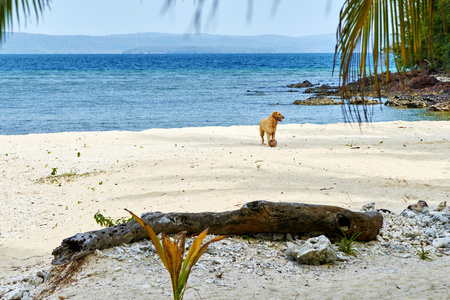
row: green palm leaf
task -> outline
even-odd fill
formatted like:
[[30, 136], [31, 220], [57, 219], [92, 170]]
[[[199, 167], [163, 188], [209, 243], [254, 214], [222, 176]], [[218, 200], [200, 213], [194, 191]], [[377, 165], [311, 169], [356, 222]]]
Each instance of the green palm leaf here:
[[[390, 51], [399, 58], [396, 62], [397, 71], [404, 71], [407, 66], [416, 64], [423, 68], [423, 62], [420, 54], [423, 50], [422, 40], [425, 36], [429, 40], [432, 34], [434, 14], [438, 4], [444, 5], [445, 0], [346, 0], [341, 10], [337, 34], [337, 42], [335, 50], [335, 67], [339, 62], [339, 71], [344, 97], [348, 91], [347, 84], [352, 81], [367, 77], [371, 78], [371, 83], [380, 98], [380, 89], [378, 76], [385, 71], [387, 77], [389, 75]], [[360, 80], [361, 84], [357, 88], [364, 98], [365, 82]], [[428, 55], [432, 56], [432, 49], [428, 47]], [[386, 77], [385, 82], [390, 79]], [[374, 76], [373, 80], [370, 76]]]
[[139, 224], [145, 228], [154, 245], [158, 255], [169, 273], [171, 278], [172, 287], [174, 299], [177, 300], [182, 299], [184, 294], [189, 275], [193, 267], [210, 244], [225, 238], [227, 236], [221, 236], [214, 238], [202, 245], [201, 244], [206, 236], [208, 231], [207, 229], [200, 233], [194, 241], [186, 257], [183, 262], [183, 257], [185, 250], [185, 246], [186, 232], [178, 233], [172, 242], [169, 236], [163, 233], [161, 235], [161, 242], [158, 238], [153, 229], [140, 218], [129, 210], [124, 209], [132, 215]]
[[25, 20], [33, 14], [35, 15], [37, 20], [39, 19], [39, 15], [44, 11], [45, 7], [49, 7], [50, 0], [11, 0], [0, 0], [0, 42], [3, 41], [5, 31], [13, 29], [14, 20], [14, 16], [19, 23], [21, 13]]

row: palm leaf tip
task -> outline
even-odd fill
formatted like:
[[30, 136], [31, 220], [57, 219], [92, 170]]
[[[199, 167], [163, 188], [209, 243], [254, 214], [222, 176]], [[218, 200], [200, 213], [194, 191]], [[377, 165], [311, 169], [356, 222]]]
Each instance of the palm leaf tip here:
[[158, 255], [166, 268], [170, 273], [170, 268], [168, 264], [164, 250], [160, 240], [158, 238], [156, 234], [151, 227], [147, 224], [139, 217], [129, 210], [125, 208], [126, 211], [130, 213], [141, 226], [145, 228], [156, 250]]

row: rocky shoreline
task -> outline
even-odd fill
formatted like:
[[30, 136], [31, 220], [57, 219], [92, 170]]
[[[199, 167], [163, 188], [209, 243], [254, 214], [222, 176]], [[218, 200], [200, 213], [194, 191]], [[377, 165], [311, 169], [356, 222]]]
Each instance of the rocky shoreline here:
[[[385, 84], [381, 76], [379, 77], [379, 81], [381, 88], [381, 97], [387, 99], [384, 103], [385, 106], [400, 108], [419, 108], [426, 109], [433, 112], [450, 112], [450, 77], [435, 75], [421, 75], [409, 72], [401, 77], [397, 74], [391, 74], [391, 78], [388, 84]], [[348, 89], [354, 94], [359, 95], [359, 97], [350, 97], [346, 101], [340, 100], [341, 90], [339, 87], [324, 85], [316, 87], [307, 80], [299, 83], [286, 85], [286, 87], [300, 90], [304, 88], [303, 93], [313, 94], [315, 95], [304, 100], [298, 100], [294, 101], [293, 105], [342, 105], [346, 104], [359, 105], [376, 105], [382, 103], [374, 93], [367, 87], [369, 83], [367, 79], [347, 85]], [[360, 96], [360, 86], [365, 86], [364, 90], [365, 96], [363, 101]], [[289, 90], [290, 93], [297, 90]]]

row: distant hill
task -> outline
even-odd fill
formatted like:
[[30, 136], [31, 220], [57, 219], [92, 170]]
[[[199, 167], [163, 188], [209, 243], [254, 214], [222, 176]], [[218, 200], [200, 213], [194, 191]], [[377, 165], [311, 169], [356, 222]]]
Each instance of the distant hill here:
[[202, 34], [193, 34], [189, 35], [175, 34], [147, 33], [95, 36], [76, 35], [72, 36], [62, 36], [20, 33], [6, 34], [6, 39], [0, 46], [0, 54], [122, 54], [187, 53], [333, 53], [336, 39], [334, 34], [297, 37], [292, 37], [277, 35], [243, 36], [233, 36]]

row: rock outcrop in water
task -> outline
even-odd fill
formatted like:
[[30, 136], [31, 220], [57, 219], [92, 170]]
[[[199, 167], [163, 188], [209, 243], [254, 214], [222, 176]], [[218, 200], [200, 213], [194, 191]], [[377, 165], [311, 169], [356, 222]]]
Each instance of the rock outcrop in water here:
[[434, 94], [420, 94], [416, 95], [410, 94], [400, 94], [388, 98], [384, 105], [393, 107], [404, 108], [426, 108], [430, 111], [450, 111], [450, 95], [448, 94], [432, 95]]
[[305, 80], [305, 81], [297, 83], [298, 84], [292, 84], [286, 85], [286, 87], [293, 88], [300, 88], [311, 87], [314, 85], [312, 84], [307, 80]]
[[[344, 103], [345, 102], [337, 98], [322, 96], [312, 96], [314, 97], [310, 97], [305, 100], [298, 100], [294, 101], [293, 105], [343, 105]], [[354, 97], [349, 100], [349, 103], [353, 105], [372, 105], [381, 104], [378, 100], [372, 99], [363, 99], [358, 97]]]
[[338, 87], [335, 87], [327, 85], [322, 85], [318, 87], [312, 87], [305, 90], [304, 93], [313, 93], [322, 96], [339, 96], [340, 90]]
[[[425, 74], [425, 75], [410, 71], [404, 74], [394, 73], [390, 73], [388, 83], [386, 80], [386, 74], [379, 75], [377, 79], [381, 89], [380, 96], [388, 98], [384, 105], [392, 107], [405, 108], [419, 108], [433, 111], [450, 112], [450, 78]], [[299, 105], [335, 105], [344, 104], [344, 101], [340, 99], [341, 93], [341, 88], [327, 85], [322, 85], [318, 87], [313, 87], [309, 81], [304, 81], [297, 84], [288, 85], [288, 87], [297, 88], [306, 88], [302, 93], [310, 93], [315, 95], [305, 100], [297, 100], [292, 104]], [[371, 98], [378, 98], [378, 94], [372, 88], [376, 77], [371, 77], [358, 80], [347, 85], [347, 88], [352, 95], [359, 95], [363, 92], [366, 98], [363, 102], [362, 98], [353, 97], [346, 103], [356, 105], [370, 105], [381, 104], [378, 100]]]

